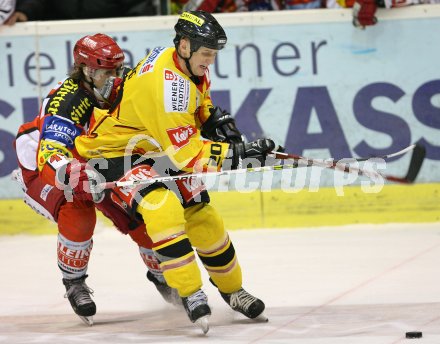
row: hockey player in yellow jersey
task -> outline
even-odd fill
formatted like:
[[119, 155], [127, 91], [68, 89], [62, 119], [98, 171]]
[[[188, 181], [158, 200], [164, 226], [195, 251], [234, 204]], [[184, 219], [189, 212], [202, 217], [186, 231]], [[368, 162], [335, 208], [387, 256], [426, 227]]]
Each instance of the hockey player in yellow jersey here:
[[[78, 137], [74, 143], [80, 155], [95, 162], [94, 166], [108, 181], [146, 178], [174, 174], [239, 168], [250, 163], [262, 164], [275, 146], [272, 140], [263, 138], [247, 143], [243, 141], [232, 117], [225, 111], [213, 106], [210, 95], [209, 65], [214, 63], [217, 53], [225, 46], [227, 39], [224, 30], [211, 14], [201, 11], [183, 12], [175, 26], [174, 47], [154, 49], [128, 73], [118, 93], [119, 97], [108, 112], [96, 110], [87, 135]], [[168, 285], [177, 289], [191, 321], [199, 323], [204, 332], [209, 331], [207, 318], [211, 313], [206, 296], [202, 289], [201, 274], [195, 258], [194, 247], [212, 281], [225, 301], [235, 310], [250, 318], [258, 318], [266, 308], [263, 302], [242, 289], [242, 272], [233, 246], [219, 214], [209, 203], [209, 196], [201, 181], [189, 178], [172, 184], [157, 183], [129, 188], [115, 188], [111, 190], [111, 196], [115, 203], [122, 207], [131, 209], [133, 215], [143, 219]]]

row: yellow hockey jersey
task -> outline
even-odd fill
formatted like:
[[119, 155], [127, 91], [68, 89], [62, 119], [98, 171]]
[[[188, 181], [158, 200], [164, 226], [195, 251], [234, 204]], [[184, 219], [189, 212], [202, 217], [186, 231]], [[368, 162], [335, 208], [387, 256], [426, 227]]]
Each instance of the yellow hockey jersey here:
[[87, 134], [76, 138], [75, 145], [79, 154], [87, 159], [104, 157], [109, 158], [139, 154], [144, 155], [167, 155], [179, 170], [188, 172], [197, 171], [220, 170], [230, 144], [201, 140], [200, 127], [210, 115], [209, 108], [213, 106], [210, 96], [210, 83], [208, 70], [197, 85], [179, 69], [175, 48], [154, 48], [149, 55], [138, 63], [136, 67], [128, 73], [125, 79], [119, 104], [109, 111], [96, 109]]

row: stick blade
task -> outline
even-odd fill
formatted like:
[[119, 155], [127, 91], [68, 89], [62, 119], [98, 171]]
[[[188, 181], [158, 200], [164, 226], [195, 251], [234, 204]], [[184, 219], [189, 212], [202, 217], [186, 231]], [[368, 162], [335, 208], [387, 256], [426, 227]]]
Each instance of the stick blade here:
[[409, 183], [413, 183], [417, 177], [421, 168], [426, 155], [426, 150], [424, 146], [418, 143], [414, 147], [410, 162], [408, 171], [406, 177], [405, 175], [405, 180]]

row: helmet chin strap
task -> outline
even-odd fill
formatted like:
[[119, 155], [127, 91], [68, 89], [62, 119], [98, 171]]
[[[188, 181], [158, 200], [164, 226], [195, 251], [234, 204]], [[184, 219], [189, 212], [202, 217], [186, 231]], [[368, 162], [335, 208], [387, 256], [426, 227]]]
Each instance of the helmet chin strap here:
[[187, 58], [183, 57], [180, 53], [178, 49], [176, 48], [177, 55], [184, 60], [186, 68], [187, 68], [191, 76], [190, 77], [191, 80], [197, 85], [201, 84], [200, 83], [200, 80], [198, 76], [195, 75], [192, 71], [189, 60], [190, 60], [194, 51], [191, 50], [190, 52], [190, 56]]

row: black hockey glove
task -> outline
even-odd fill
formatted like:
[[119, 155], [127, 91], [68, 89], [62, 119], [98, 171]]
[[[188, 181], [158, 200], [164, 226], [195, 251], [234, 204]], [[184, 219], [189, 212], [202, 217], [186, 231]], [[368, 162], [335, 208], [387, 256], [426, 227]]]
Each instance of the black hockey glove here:
[[209, 109], [211, 114], [207, 120], [201, 127], [201, 132], [202, 136], [212, 141], [217, 142], [237, 143], [242, 142], [242, 135], [235, 125], [235, 121], [233, 117], [226, 111], [222, 110], [218, 107], [214, 107]]
[[254, 167], [265, 166], [267, 156], [270, 152], [274, 150], [276, 146], [274, 142], [270, 139], [260, 139], [247, 143], [235, 143], [231, 144], [231, 148], [228, 154], [229, 154], [228, 158], [232, 159], [231, 169], [237, 169], [250, 167]]

